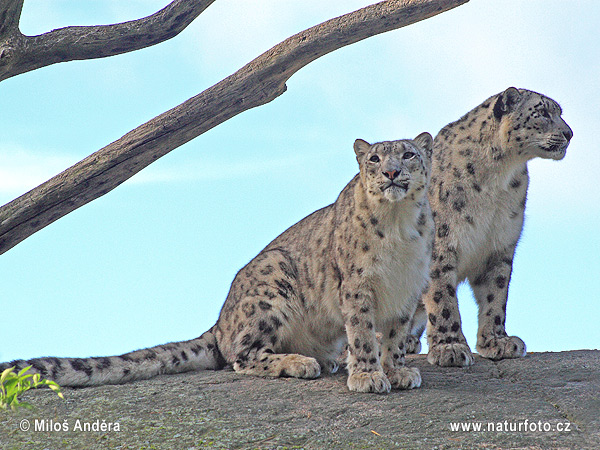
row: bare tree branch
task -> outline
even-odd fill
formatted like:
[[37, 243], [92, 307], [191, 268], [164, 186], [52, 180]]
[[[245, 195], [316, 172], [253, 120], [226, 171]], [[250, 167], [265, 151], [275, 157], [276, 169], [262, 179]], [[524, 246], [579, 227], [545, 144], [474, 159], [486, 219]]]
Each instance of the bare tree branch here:
[[29, 192], [0, 208], [0, 255], [32, 234], [79, 207], [105, 194], [165, 154], [245, 110], [270, 102], [286, 90], [285, 82], [298, 70], [312, 61], [334, 50], [380, 33], [405, 26], [430, 17], [467, 2], [469, 0], [388, 0], [328, 21], [292, 36], [263, 54], [238, 71], [205, 91], [144, 124]]
[[11, 30], [18, 29], [19, 22], [24, 0], [5, 0], [4, 5], [0, 5], [0, 39], [11, 32]]
[[22, 73], [60, 62], [107, 57], [136, 50], [162, 42], [176, 36], [216, 0], [175, 0], [153, 15], [140, 19], [112, 25], [98, 26], [78, 26], [62, 28], [37, 36], [24, 36], [19, 29], [19, 20], [24, 0], [4, 0], [0, 7], [0, 81]]

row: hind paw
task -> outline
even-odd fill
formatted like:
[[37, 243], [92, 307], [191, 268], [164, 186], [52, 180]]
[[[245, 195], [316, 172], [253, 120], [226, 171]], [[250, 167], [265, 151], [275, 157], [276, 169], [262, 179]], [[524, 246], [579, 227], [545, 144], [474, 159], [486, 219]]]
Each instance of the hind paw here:
[[279, 372], [278, 376], [286, 376], [300, 378], [311, 379], [319, 377], [321, 373], [321, 367], [315, 358], [294, 354], [290, 354], [283, 358], [278, 365]]
[[526, 345], [518, 336], [505, 336], [503, 337], [495, 337], [479, 339], [476, 348], [480, 355], [493, 360], [497, 360], [523, 357], [526, 353]]
[[413, 354], [419, 354], [421, 351], [421, 345], [420, 338], [414, 335], [411, 334], [407, 336], [406, 341], [406, 353]]

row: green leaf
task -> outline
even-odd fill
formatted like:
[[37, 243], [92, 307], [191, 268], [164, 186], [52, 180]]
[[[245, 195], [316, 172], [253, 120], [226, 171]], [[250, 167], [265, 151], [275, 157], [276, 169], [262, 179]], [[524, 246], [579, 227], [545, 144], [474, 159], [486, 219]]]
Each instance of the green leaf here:
[[29, 366], [24, 368], [17, 373], [14, 372], [14, 367], [6, 369], [2, 372], [0, 379], [0, 409], [6, 410], [10, 407], [11, 410], [16, 410], [21, 407], [31, 409], [33, 406], [26, 402], [20, 403], [17, 397], [21, 394], [32, 388], [36, 388], [40, 386], [47, 386], [56, 393], [64, 401], [64, 397], [60, 390], [60, 386], [55, 382], [50, 380], [42, 379], [39, 373], [32, 374], [26, 372], [33, 366]]
[[14, 367], [10, 367], [10, 368], [5, 369], [2, 373], [0, 377], [0, 383], [3, 383], [4, 381], [9, 375], [14, 374], [13, 369], [14, 371]]
[[32, 365], [30, 365], [20, 370], [17, 375], [19, 377], [23, 376], [30, 368], [31, 370]]

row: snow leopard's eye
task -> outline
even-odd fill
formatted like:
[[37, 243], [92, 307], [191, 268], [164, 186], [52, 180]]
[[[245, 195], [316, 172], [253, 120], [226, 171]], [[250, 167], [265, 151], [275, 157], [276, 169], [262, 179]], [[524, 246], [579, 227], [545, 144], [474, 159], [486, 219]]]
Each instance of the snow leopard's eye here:
[[380, 162], [380, 159], [378, 155], [374, 155], [369, 158], [369, 161], [376, 163]]
[[415, 153], [411, 152], [405, 152], [402, 157], [406, 160], [411, 159], [415, 157]]

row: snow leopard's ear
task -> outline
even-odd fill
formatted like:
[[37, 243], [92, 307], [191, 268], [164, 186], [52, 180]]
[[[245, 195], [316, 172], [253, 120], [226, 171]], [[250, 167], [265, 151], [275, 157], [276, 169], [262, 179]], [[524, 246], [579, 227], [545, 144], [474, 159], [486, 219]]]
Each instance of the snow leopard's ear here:
[[494, 117], [499, 120], [506, 114], [514, 110], [514, 106], [517, 104], [520, 99], [521, 95], [517, 88], [510, 87], [498, 95], [496, 102], [493, 109]]
[[420, 134], [412, 140], [422, 149], [423, 149], [428, 158], [431, 159], [433, 150], [433, 139], [430, 133], [426, 132]]
[[357, 139], [354, 144], [354, 150], [359, 164], [364, 157], [369, 151], [371, 147], [371, 144], [361, 139]]

